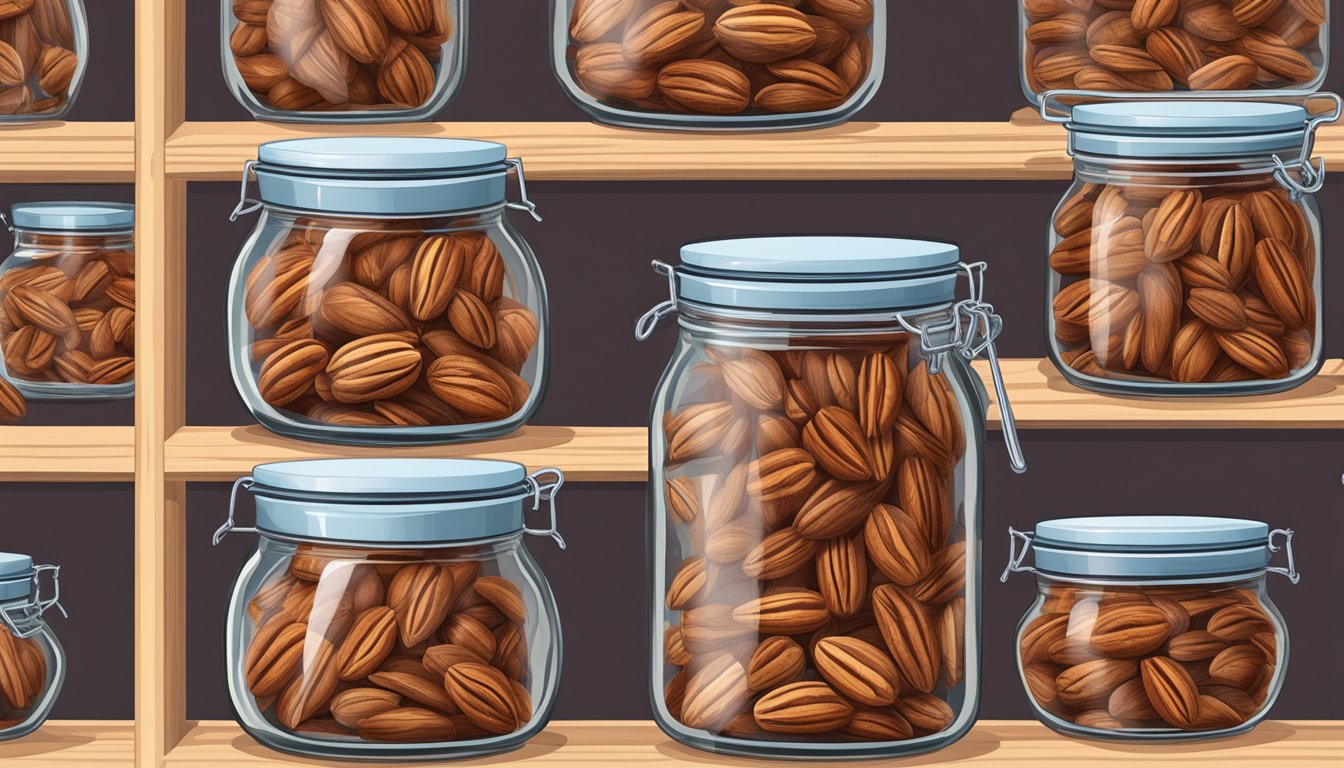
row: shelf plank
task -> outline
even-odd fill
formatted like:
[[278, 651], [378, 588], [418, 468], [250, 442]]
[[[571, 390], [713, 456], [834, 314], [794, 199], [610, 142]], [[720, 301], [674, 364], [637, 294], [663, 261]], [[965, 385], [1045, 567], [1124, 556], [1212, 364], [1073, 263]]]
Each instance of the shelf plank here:
[[0, 480], [11, 482], [79, 481], [84, 482], [129, 481], [134, 477], [134, 427], [64, 427], [0, 426]]
[[[1091, 742], [1063, 737], [1032, 721], [982, 721], [962, 740], [940, 752], [899, 762], [903, 765], [973, 765], [988, 768], [1037, 768], [1044, 764], [1102, 766], [1135, 764], [1189, 768], [1219, 768], [1336, 765], [1344, 751], [1344, 721], [1269, 721], [1244, 736], [1200, 744], [1136, 744]], [[640, 721], [558, 721], [519, 750], [499, 756], [453, 763], [464, 766], [512, 764], [543, 766], [738, 766], [783, 765], [787, 763], [724, 757], [690, 749], [670, 740], [651, 723]], [[249, 765], [355, 766], [359, 763], [299, 759], [275, 753], [256, 743], [232, 722], [198, 722], [167, 758], [167, 765], [182, 768], [216, 768]], [[888, 760], [848, 763], [852, 765], [893, 765]]]
[[134, 726], [131, 722], [111, 721], [49, 721], [36, 732], [18, 740], [0, 743], [0, 764], [8, 768], [49, 768], [53, 766], [128, 766], [135, 765], [134, 742]]
[[129, 122], [53, 122], [0, 130], [0, 156], [4, 157], [4, 163], [0, 165], [0, 181], [8, 183], [40, 182], [45, 183], [94, 183], [133, 182], [135, 173], [135, 125]]

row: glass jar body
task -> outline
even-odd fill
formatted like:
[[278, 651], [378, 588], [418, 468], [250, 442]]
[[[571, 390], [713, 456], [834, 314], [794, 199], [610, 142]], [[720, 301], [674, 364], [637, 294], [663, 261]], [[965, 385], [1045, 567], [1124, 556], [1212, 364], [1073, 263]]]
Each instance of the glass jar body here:
[[[652, 692], [655, 720], [674, 739], [710, 751], [765, 757], [884, 757], [931, 751], [953, 742], [969, 729], [977, 706], [979, 666], [979, 562], [983, 393], [963, 359], [946, 355], [941, 372], [931, 375], [918, 338], [891, 321], [879, 328], [760, 323], [752, 327], [702, 321], [683, 305], [681, 339], [653, 403], [651, 442]], [[867, 658], [885, 681], [869, 690], [845, 682], [838, 660], [856, 654]], [[816, 717], [799, 717], [794, 705], [811, 699], [821, 704]]]
[[[21, 634], [27, 634], [32, 628], [37, 630], [28, 637], [18, 637], [7, 624], [0, 623], [0, 665], [16, 672], [0, 681], [0, 741], [20, 738], [38, 729], [46, 720], [55, 704], [64, 680], [66, 662], [64, 652], [59, 642], [48, 626], [38, 618], [39, 626], [25, 629]], [[0, 604], [0, 611], [8, 607]]]
[[135, 355], [135, 257], [131, 232], [104, 234], [61, 233], [16, 230], [16, 249], [0, 266], [0, 334], [5, 378], [29, 399], [102, 399], [131, 397], [134, 393]]
[[316, 0], [221, 0], [222, 24], [221, 54], [224, 74], [236, 98], [258, 119], [295, 122], [402, 122], [428, 119], [448, 104], [460, 86], [465, 71], [467, 18], [465, 0], [416, 0], [404, 3], [346, 3], [337, 14]]
[[1322, 363], [1321, 276], [1321, 218], [1313, 196], [1294, 201], [1276, 178], [1271, 164], [1104, 163], [1080, 157], [1074, 184], [1052, 216], [1048, 281], [1048, 343], [1052, 358], [1068, 380], [1090, 390], [1122, 394], [1189, 395], [1268, 393], [1289, 390], [1314, 375]]
[[0, 20], [0, 40], [8, 44], [17, 57], [19, 72], [0, 86], [0, 123], [20, 123], [64, 119], [72, 107], [84, 78], [89, 48], [87, 17], [82, 0], [37, 0], [29, 3], [13, 3]]
[[522, 424], [538, 409], [544, 389], [549, 351], [545, 286], [534, 254], [503, 217], [503, 205], [485, 211], [428, 218], [351, 218], [267, 208], [235, 265], [230, 294], [230, 357], [235, 383], [252, 413], [266, 428], [291, 437], [350, 443], [448, 442], [506, 434]]
[[1151, 583], [1100, 584], [1055, 577], [1038, 577], [1038, 598], [1019, 626], [1016, 653], [1021, 677], [1038, 719], [1055, 731], [1082, 736], [1137, 740], [1218, 738], [1250, 730], [1265, 717], [1282, 687], [1288, 656], [1288, 636], [1281, 616], [1266, 594], [1264, 574], [1235, 580], [1213, 580], [1187, 584]]
[[682, 5], [614, 3], [601, 0], [552, 0], [552, 67], [571, 99], [599, 122], [622, 126], [695, 130], [745, 130], [813, 128], [845, 122], [870, 101], [880, 85], [885, 59], [886, 0], [807, 0], [803, 2], [743, 4], [720, 0], [696, 0]]
[[1322, 85], [1329, 65], [1327, 16], [1329, 0], [1306, 0], [1234, 9], [1230, 3], [1197, 4], [1189, 3], [1157, 4], [1156, 16], [1150, 7], [1117, 9], [1118, 4], [1073, 0], [1020, 0], [1019, 35], [1023, 63], [1021, 85], [1028, 100], [1039, 106], [1042, 93], [1054, 90], [1078, 90], [1098, 92], [1249, 92], [1249, 96], [1310, 94]]
[[503, 752], [521, 745], [544, 727], [555, 701], [561, 658], [559, 621], [554, 598], [538, 567], [521, 543], [521, 533], [486, 542], [404, 549], [293, 542], [265, 536], [236, 581], [230, 605], [226, 640], [228, 683], [235, 712], [245, 730], [266, 745], [289, 753], [328, 758], [443, 759]]

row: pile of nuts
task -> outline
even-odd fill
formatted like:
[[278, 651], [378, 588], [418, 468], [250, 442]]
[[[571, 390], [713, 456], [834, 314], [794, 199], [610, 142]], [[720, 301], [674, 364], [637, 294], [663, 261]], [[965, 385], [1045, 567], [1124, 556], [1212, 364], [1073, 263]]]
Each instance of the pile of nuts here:
[[727, 116], [745, 113], [797, 113], [827, 111], [841, 106], [867, 79], [872, 61], [873, 0], [782, 0], [756, 2], [737, 0], [575, 0], [570, 18], [571, 56], [574, 76], [582, 88], [596, 98], [617, 107], [645, 111]]
[[492, 240], [481, 232], [427, 234], [417, 231], [369, 229], [369, 221], [349, 230], [300, 221], [277, 248], [252, 266], [246, 282], [244, 312], [254, 335], [250, 350], [260, 397], [273, 407], [320, 422], [359, 427], [413, 427], [484, 423], [507, 419], [526, 406], [532, 386], [520, 376], [540, 337], [538, 319], [531, 310], [505, 295], [507, 265]]
[[300, 545], [286, 567], [266, 581], [248, 604], [254, 628], [244, 662], [245, 682], [259, 709], [285, 730], [318, 737], [356, 737], [371, 742], [430, 743], [480, 739], [517, 732], [531, 721], [530, 667], [525, 634], [528, 622], [525, 600], [518, 586], [501, 576], [482, 575], [483, 564], [452, 550], [380, 552]]
[[743, 739], [788, 739], [802, 734], [840, 741], [895, 741], [944, 731], [955, 721], [954, 696], [965, 675], [967, 543], [955, 506], [954, 478], [967, 446], [958, 401], [944, 376], [931, 374], [924, 360], [910, 367], [911, 341], [903, 335], [884, 347], [767, 351], [713, 346], [692, 370], [677, 407], [666, 415], [663, 505], [668, 510], [669, 538], [680, 551], [670, 558], [665, 597], [667, 625], [662, 644], [666, 673], [663, 700], [669, 713], [687, 727]]
[[1257, 188], [1205, 189], [1085, 184], [1055, 212], [1056, 243], [1050, 258], [1050, 267], [1066, 281], [1053, 298], [1053, 326], [1062, 362], [1080, 373], [1097, 377], [1156, 378], [1179, 382], [1230, 382], [1283, 379], [1308, 364], [1313, 355], [1317, 305], [1313, 288], [1316, 254], [1312, 228], [1301, 210], [1275, 182]]
[[453, 37], [455, 25], [446, 0], [233, 0], [233, 13], [238, 22], [228, 40], [237, 70], [246, 86], [264, 103], [280, 111], [404, 110], [418, 108], [432, 99], [440, 73], [438, 69], [444, 45]]
[[1278, 632], [1255, 590], [1227, 584], [1174, 587], [1130, 587], [1080, 588], [1051, 583], [1038, 615], [1026, 624], [1020, 635], [1020, 665], [1029, 694], [1043, 711], [1082, 727], [1120, 731], [1134, 729], [1222, 730], [1241, 725], [1263, 709], [1277, 670]]
[[47, 665], [45, 653], [35, 639], [14, 637], [6, 626], [0, 625], [0, 733], [18, 725], [27, 719], [34, 704], [38, 703], [47, 686]]
[[66, 0], [20, 0], [0, 3], [0, 115], [41, 115], [59, 111], [68, 101], [70, 87], [79, 64], [70, 12]]
[[1312, 84], [1323, 67], [1322, 29], [1327, 17], [1327, 0], [1022, 0], [1026, 21], [1024, 63], [1028, 86], [1036, 94], [1058, 89], [1105, 91], [1238, 90], [1300, 88]]

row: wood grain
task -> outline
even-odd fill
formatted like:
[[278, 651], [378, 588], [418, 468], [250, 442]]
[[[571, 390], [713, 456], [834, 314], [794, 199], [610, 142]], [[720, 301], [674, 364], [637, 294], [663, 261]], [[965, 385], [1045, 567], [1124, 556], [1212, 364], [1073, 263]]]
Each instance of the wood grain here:
[[0, 156], [5, 159], [0, 165], [0, 181], [11, 183], [41, 182], [46, 183], [85, 183], [132, 182], [135, 178], [135, 127], [133, 123], [109, 122], [82, 122], [74, 123], [51, 122], [19, 127], [6, 127], [0, 134]]
[[134, 476], [134, 429], [130, 427], [68, 427], [8, 426], [0, 428], [0, 479], [13, 482], [40, 482], [45, 481], [80, 482], [130, 481]]
[[40, 768], [86, 766], [103, 767], [135, 765], [134, 738], [135, 727], [129, 722], [107, 721], [49, 721], [36, 732], [18, 740], [0, 743], [0, 764], [8, 768]]

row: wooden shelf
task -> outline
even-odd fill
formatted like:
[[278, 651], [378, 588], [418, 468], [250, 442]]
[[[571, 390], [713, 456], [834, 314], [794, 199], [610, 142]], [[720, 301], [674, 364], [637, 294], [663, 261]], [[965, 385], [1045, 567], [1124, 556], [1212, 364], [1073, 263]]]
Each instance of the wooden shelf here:
[[111, 721], [49, 721], [33, 734], [14, 741], [0, 742], [0, 764], [8, 768], [50, 768], [57, 765], [66, 768], [82, 767], [134, 766], [134, 726], [131, 722]]
[[63, 427], [7, 426], [0, 428], [0, 481], [16, 482], [77, 481], [89, 482], [130, 481], [134, 476], [134, 427]]
[[8, 183], [36, 182], [49, 183], [81, 183], [130, 182], [134, 180], [135, 162], [134, 123], [90, 122], [68, 123], [57, 122], [0, 128], [0, 156], [5, 160], [0, 166], [0, 181]]
[[[983, 721], [962, 740], [941, 752], [899, 761], [866, 761], [846, 765], [972, 765], [990, 768], [1035, 768], [1047, 764], [1066, 766], [1148, 765], [1187, 768], [1277, 768], [1281, 766], [1337, 766], [1344, 751], [1344, 721], [1274, 721], [1263, 723], [1251, 733], [1228, 740], [1188, 744], [1099, 743], [1061, 737], [1035, 722]], [[724, 766], [797, 765], [792, 763], [723, 757], [690, 749], [670, 740], [651, 723], [639, 721], [558, 721], [519, 750], [494, 757], [453, 763], [464, 766], [515, 764], [521, 765], [578, 767], [603, 766]], [[270, 751], [242, 733], [236, 724], [225, 722], [197, 722], [180, 744], [167, 755], [166, 765], [182, 768], [222, 768], [226, 766], [263, 765], [355, 766], [360, 764], [292, 758]]]

